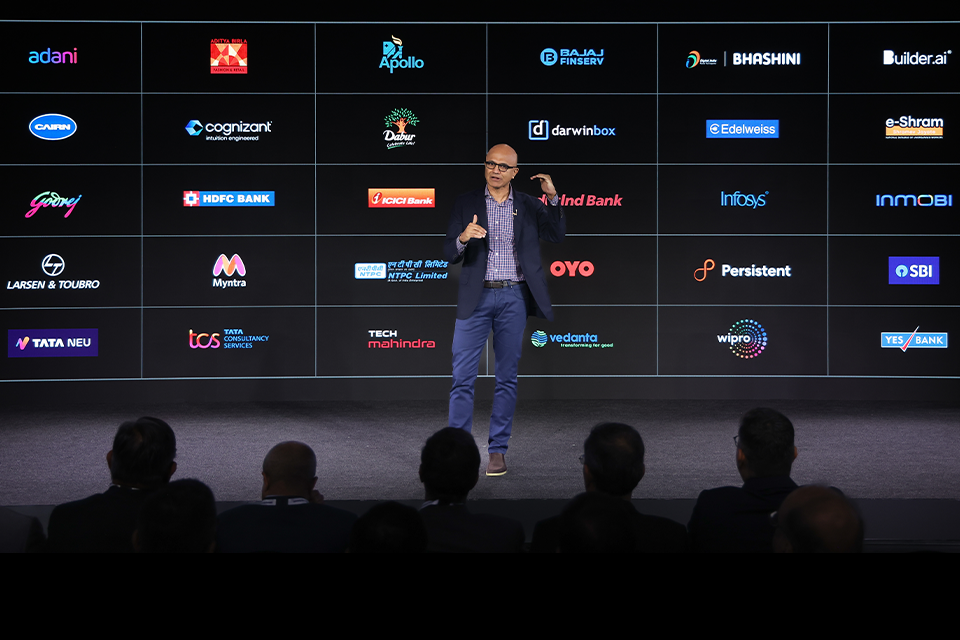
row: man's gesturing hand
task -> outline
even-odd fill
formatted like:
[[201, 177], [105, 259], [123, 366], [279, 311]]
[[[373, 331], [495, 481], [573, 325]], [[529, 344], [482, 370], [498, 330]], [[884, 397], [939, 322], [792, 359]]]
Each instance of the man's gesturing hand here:
[[551, 199], [557, 194], [557, 192], [549, 174], [538, 173], [530, 178], [531, 180], [539, 178], [543, 192]]
[[471, 238], [484, 238], [486, 235], [486, 230], [477, 224], [478, 216], [474, 215], [473, 220], [460, 235], [459, 239], [462, 244], [467, 244]]

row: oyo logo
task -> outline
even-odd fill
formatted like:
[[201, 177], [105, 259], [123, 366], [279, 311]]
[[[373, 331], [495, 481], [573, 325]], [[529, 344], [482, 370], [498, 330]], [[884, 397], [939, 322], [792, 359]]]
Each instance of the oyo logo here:
[[547, 344], [548, 338], [547, 334], [543, 330], [534, 331], [531, 337], [531, 341], [534, 347], [541, 348]]
[[191, 328], [189, 331], [189, 345], [191, 349], [198, 349], [219, 348], [221, 345], [219, 338], [221, 334], [217, 333], [207, 334], [209, 333], [194, 333]]
[[56, 277], [63, 273], [65, 266], [65, 262], [58, 254], [48, 254], [41, 262], [42, 269], [45, 274], [51, 277]]
[[699, 268], [694, 271], [694, 277], [696, 281], [701, 282], [705, 280], [707, 276], [707, 272], [713, 270], [715, 267], [715, 261], [711, 259], [708, 259], [704, 261], [702, 268]]
[[899, 207], [897, 206], [942, 207], [952, 207], [952, 194], [926, 194], [914, 195], [900, 194], [896, 195], [888, 194], [877, 194], [875, 200], [878, 207], [888, 206]]
[[768, 339], [766, 331], [759, 322], [751, 319], [743, 319], [734, 323], [727, 334], [717, 335], [718, 343], [727, 344], [734, 355], [747, 359], [758, 357], [766, 348]]
[[761, 194], [748, 194], [737, 191], [730, 193], [721, 192], [721, 206], [749, 207], [754, 209], [765, 206], [766, 202], [766, 198], [769, 194], [769, 191], [766, 191]]
[[225, 206], [274, 206], [275, 191], [243, 191], [211, 192], [183, 191], [183, 205], [188, 207]]
[[68, 64], [76, 64], [78, 61], [78, 50], [75, 46], [73, 51], [65, 51], [61, 52], [53, 51], [49, 48], [44, 51], [29, 51], [28, 62], [32, 64], [59, 64], [63, 63]]
[[573, 277], [578, 274], [585, 277], [593, 275], [595, 269], [593, 263], [589, 261], [556, 261], [551, 264], [550, 270], [553, 275], [559, 277], [565, 275]]
[[67, 207], [64, 218], [69, 217], [82, 195], [71, 198], [62, 197], [55, 192], [49, 191], [43, 191], [32, 199], [30, 205], [31, 208], [25, 214], [24, 218], [31, 218], [40, 208], [53, 207]]
[[578, 127], [564, 127], [557, 124], [551, 128], [548, 120], [528, 120], [528, 138], [535, 141], [548, 140], [551, 135], [556, 136], [604, 137], [612, 137], [616, 136], [616, 127], [602, 127], [595, 125], [582, 125]]
[[909, 348], [948, 349], [948, 335], [946, 332], [938, 333], [919, 333], [919, 325], [912, 333], [890, 332], [885, 332], [881, 333], [881, 348], [898, 348], [905, 352]]
[[435, 190], [431, 188], [416, 189], [412, 188], [392, 189], [378, 189], [370, 188], [368, 192], [368, 208], [433, 208], [435, 204]]
[[919, 54], [919, 52], [911, 53], [905, 50], [902, 55], [898, 55], [892, 50], [883, 50], [883, 65], [908, 65], [912, 66], [917, 65], [921, 66], [926, 65], [945, 65], [948, 61], [948, 55], [952, 54], [952, 50], [947, 50], [939, 54]]
[[45, 114], [35, 118], [30, 122], [29, 127], [30, 132], [35, 136], [41, 139], [54, 141], [66, 139], [73, 135], [77, 129], [77, 123], [70, 117], [60, 114]]
[[920, 257], [889, 256], [888, 261], [888, 284], [929, 285], [939, 285], [939, 257], [934, 256]]
[[243, 39], [212, 39], [210, 45], [210, 74], [246, 74], [248, 65], [247, 41]]
[[[419, 124], [418, 118], [411, 110], [404, 108], [392, 110], [384, 119], [384, 124], [387, 128], [384, 132], [384, 139], [387, 143], [387, 148], [390, 149], [405, 146], [414, 146], [416, 134], [411, 134], [406, 132], [407, 127]], [[397, 126], [397, 131], [395, 132], [390, 129], [391, 126]]]
[[424, 61], [413, 56], [403, 57], [403, 41], [392, 35], [390, 41], [383, 41], [382, 54], [382, 58], [378, 68], [388, 68], [390, 73], [393, 74], [395, 69], [419, 69], [424, 67]]
[[214, 264], [213, 271], [213, 275], [218, 276], [225, 272], [228, 277], [233, 275], [236, 271], [241, 277], [246, 275], [245, 265], [239, 255], [235, 254], [228, 260], [225, 254], [221, 254]]

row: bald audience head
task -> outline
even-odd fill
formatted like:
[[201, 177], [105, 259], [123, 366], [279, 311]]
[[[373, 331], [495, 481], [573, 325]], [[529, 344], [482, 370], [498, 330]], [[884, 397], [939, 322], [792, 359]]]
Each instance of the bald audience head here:
[[267, 454], [263, 462], [263, 482], [262, 497], [275, 496], [295, 496], [309, 498], [317, 482], [316, 470], [317, 464], [316, 457], [312, 449], [305, 444], [293, 441], [287, 441], [274, 446]]
[[787, 496], [777, 513], [777, 529], [773, 542], [773, 551], [781, 553], [862, 553], [864, 534], [863, 521], [852, 503], [838, 491], [829, 487], [811, 485], [798, 488]]

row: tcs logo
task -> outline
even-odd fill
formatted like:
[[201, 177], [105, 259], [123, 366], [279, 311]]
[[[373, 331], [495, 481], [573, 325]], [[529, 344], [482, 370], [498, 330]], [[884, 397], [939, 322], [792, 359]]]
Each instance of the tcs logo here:
[[578, 274], [585, 277], [591, 276], [594, 272], [594, 266], [592, 262], [588, 261], [554, 261], [549, 268], [553, 276], [560, 277], [566, 274], [572, 278]]
[[189, 331], [189, 344], [190, 348], [195, 349], [219, 348], [221, 344], [219, 340], [220, 333], [206, 334], [208, 333], [194, 333], [191, 328]]

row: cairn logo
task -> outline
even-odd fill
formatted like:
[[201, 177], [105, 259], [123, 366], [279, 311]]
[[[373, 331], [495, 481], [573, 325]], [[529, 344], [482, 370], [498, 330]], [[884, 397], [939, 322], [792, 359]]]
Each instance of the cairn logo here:
[[940, 333], [919, 333], [919, 325], [912, 333], [890, 332], [885, 332], [881, 333], [881, 348], [898, 348], [905, 352], [910, 348], [940, 349], [944, 349], [948, 348], [948, 335], [946, 332]]
[[[414, 146], [416, 134], [407, 133], [406, 128], [412, 126], [419, 124], [419, 120], [411, 110], [404, 108], [395, 109], [385, 117], [384, 124], [387, 128], [383, 133], [387, 149], [390, 149], [407, 146]], [[398, 127], [396, 132], [390, 129], [391, 125]]]
[[706, 138], [779, 138], [779, 120], [706, 120]]
[[368, 208], [435, 208], [435, 190], [431, 188], [415, 189], [410, 188], [396, 189], [378, 189], [370, 188], [368, 192]]
[[734, 323], [727, 334], [717, 335], [718, 343], [727, 344], [733, 354], [741, 358], [748, 359], [758, 357], [766, 348], [768, 339], [767, 333], [760, 323], [751, 319], [743, 319]]
[[939, 285], [939, 257], [912, 257], [890, 256], [888, 260], [888, 284], [923, 285]]
[[396, 69], [420, 69], [424, 67], [424, 61], [413, 56], [403, 57], [403, 41], [391, 34], [391, 41], [383, 41], [382, 54], [382, 58], [378, 68], [388, 68], [392, 75]]
[[211, 192], [183, 191], [183, 198], [184, 206], [190, 207], [203, 206], [274, 206], [274, 191], [243, 191]]
[[531, 140], [548, 140], [551, 135], [556, 136], [606, 137], [611, 137], [616, 136], [616, 127], [602, 127], [595, 125], [582, 125], [578, 127], [565, 127], [558, 125], [551, 128], [548, 120], [528, 120], [528, 138]]
[[558, 51], [551, 48], [545, 48], [540, 55], [540, 62], [546, 66], [552, 66], [558, 63], [562, 66], [579, 66], [590, 65], [599, 66], [603, 64], [604, 58], [604, 50], [600, 48], [599, 53], [593, 49], [561, 49]]
[[595, 269], [593, 263], [589, 261], [556, 261], [551, 264], [550, 271], [554, 276], [559, 277], [565, 275], [572, 277], [579, 275], [586, 277], [593, 275]]
[[944, 120], [940, 118], [916, 118], [912, 116], [902, 116], [897, 119], [890, 118], [885, 121], [886, 139], [942, 139], [944, 134]]
[[875, 196], [876, 206], [880, 207], [889, 206], [897, 207], [901, 206], [938, 207], [952, 207], [952, 194], [926, 194], [914, 195], [900, 194], [896, 195], [888, 194], [878, 194]]
[[191, 349], [217, 349], [221, 348], [228, 349], [250, 349], [259, 344], [267, 343], [270, 339], [270, 335], [257, 335], [247, 334], [240, 328], [225, 328], [221, 332], [205, 333], [197, 333], [189, 328], [189, 345]]
[[532, 333], [531, 337], [531, 341], [534, 347], [541, 348], [547, 344], [548, 338], [547, 334], [541, 330], [537, 330]]
[[75, 46], [73, 51], [65, 51], [61, 52], [53, 51], [49, 48], [44, 51], [30, 51], [28, 58], [29, 64], [74, 64], [78, 63], [78, 50]]
[[[398, 337], [398, 332], [395, 330], [368, 330], [369, 337], [368, 344], [368, 349], [432, 349], [436, 348], [436, 343], [432, 340], [419, 339], [413, 340], [403, 340], [393, 339]], [[389, 338], [385, 340], [371, 339], [373, 338]]]
[[761, 194], [748, 194], [737, 191], [730, 193], [721, 192], [721, 206], [749, 207], [754, 209], [766, 206], [766, 198], [769, 194], [769, 191], [766, 191]]
[[[596, 206], [600, 207], [617, 206], [622, 206], [622, 198], [618, 193], [611, 197], [589, 194], [582, 194], [579, 196], [570, 196], [566, 194], [560, 195], [559, 205], [564, 206]], [[544, 193], [539, 199], [547, 206], [548, 200]]]
[[948, 56], [952, 54], [952, 50], [946, 50], [939, 54], [921, 54], [918, 52], [911, 53], [905, 50], [902, 54], [898, 55], [892, 50], [883, 50], [883, 65], [908, 65], [913, 66], [936, 65], [946, 65], [948, 62]]
[[30, 208], [26, 213], [24, 217], [29, 218], [33, 217], [39, 209], [49, 207], [67, 207], [63, 217], [66, 218], [70, 216], [74, 208], [82, 196], [81, 194], [73, 198], [67, 198], [61, 196], [55, 192], [49, 191], [44, 191], [33, 198], [30, 203]]
[[35, 357], [98, 357], [98, 329], [31, 329], [29, 330], [8, 330], [8, 357], [14, 358]]
[[44, 140], [59, 141], [70, 137], [77, 131], [77, 123], [70, 117], [60, 114], [52, 114], [39, 115], [31, 121], [29, 125], [29, 129], [32, 134], [37, 137]]
[[213, 288], [220, 288], [247, 287], [246, 281], [241, 279], [227, 280], [217, 277], [224, 273], [228, 277], [232, 277], [235, 273], [241, 277], [245, 277], [246, 273], [245, 265], [239, 255], [235, 254], [228, 260], [225, 254], [221, 254], [216, 261], [213, 270], [214, 277], [212, 283]]
[[716, 58], [703, 58], [699, 52], [694, 50], [689, 53], [686, 59], [686, 68], [691, 69], [700, 66], [716, 66], [718, 61]]
[[210, 43], [210, 74], [246, 74], [248, 66], [247, 43], [246, 39], [212, 39]]

